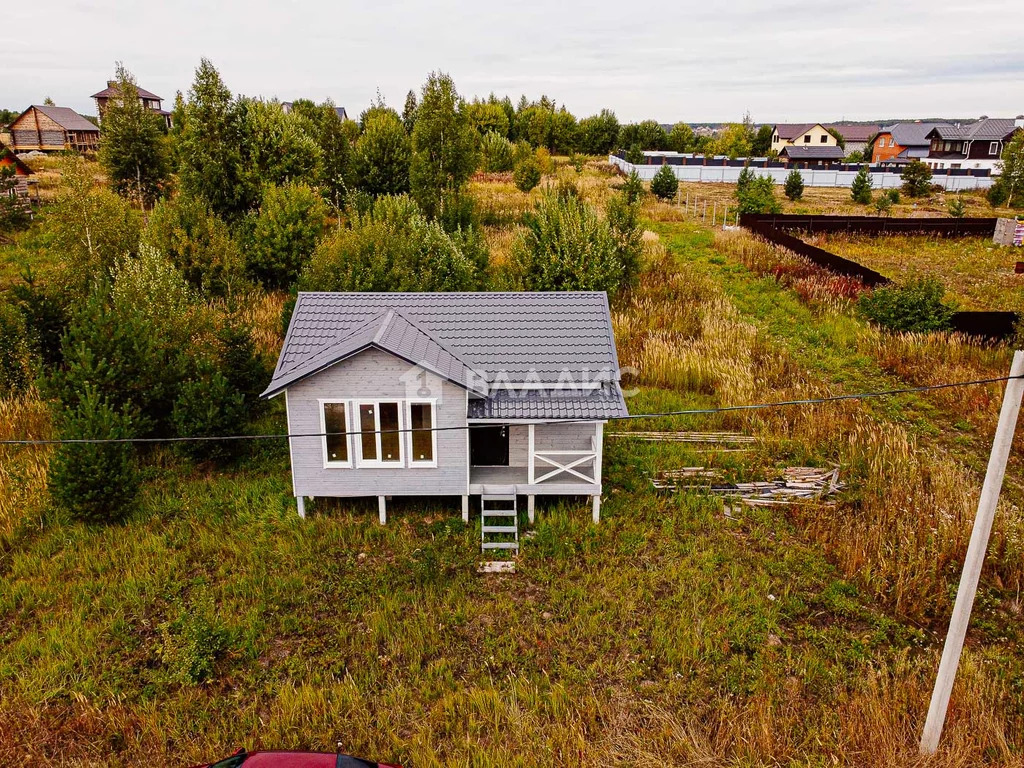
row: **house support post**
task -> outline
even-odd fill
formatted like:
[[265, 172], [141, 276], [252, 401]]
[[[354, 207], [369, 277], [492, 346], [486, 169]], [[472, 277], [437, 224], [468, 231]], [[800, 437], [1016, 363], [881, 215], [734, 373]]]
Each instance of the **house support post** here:
[[469, 496], [464, 494], [461, 498], [462, 514], [462, 519], [464, 523], [469, 524]]
[[378, 510], [379, 522], [381, 525], [385, 525], [387, 521], [386, 504], [386, 497], [382, 495], [377, 497], [378, 499]]
[[528, 521], [530, 525], [533, 525], [535, 521], [535, 495], [527, 495], [527, 505]]
[[296, 501], [298, 514], [300, 518], [305, 519], [306, 515], [305, 508], [305, 501], [303, 496], [299, 495], [300, 496], [296, 496]]
[[594, 524], [599, 523], [600, 519], [600, 515], [601, 499], [600, 495], [594, 495], [592, 498], [593, 507], [592, 508], [592, 520]]

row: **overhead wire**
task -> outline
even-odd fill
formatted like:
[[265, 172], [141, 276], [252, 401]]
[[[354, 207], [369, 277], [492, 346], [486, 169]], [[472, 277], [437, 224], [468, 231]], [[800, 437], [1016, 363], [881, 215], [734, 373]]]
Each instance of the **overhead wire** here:
[[[1024, 376], [1002, 376], [988, 378], [883, 390], [788, 400], [626, 415], [622, 416], [558, 419], [559, 423], [591, 423], [595, 421], [623, 421], [688, 416], [712, 415], [721, 413], [826, 404], [835, 402], [897, 396], [963, 387], [1001, 383], [1020, 378]], [[351, 434], [392, 434], [452, 431], [499, 426], [506, 421], [498, 419], [461, 425], [333, 432], [249, 434], [199, 436], [100, 438], [8, 439], [0, 440], [0, 445], [31, 446], [80, 444], [144, 444], [318, 438]], [[532, 421], [545, 421], [540, 417]]]

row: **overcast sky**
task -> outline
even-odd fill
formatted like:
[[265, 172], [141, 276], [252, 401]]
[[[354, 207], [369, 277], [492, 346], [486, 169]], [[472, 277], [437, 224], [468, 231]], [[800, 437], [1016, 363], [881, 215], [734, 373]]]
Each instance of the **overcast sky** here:
[[400, 109], [409, 88], [419, 88], [429, 70], [449, 71], [462, 95], [549, 95], [581, 117], [609, 106], [623, 122], [655, 117], [661, 122], [736, 121], [748, 110], [756, 122], [982, 115], [1011, 117], [1024, 111], [1024, 17], [1021, 0], [893, 0], [845, 2], [636, 2], [529, 0], [498, 4], [477, 0], [408, 1], [164, 0], [149, 3], [105, 0], [52, 0], [45, 6], [31, 2], [7, 3], [0, 29], [0, 107], [22, 109], [47, 97], [90, 115], [95, 111], [90, 95], [103, 87], [120, 59], [143, 86], [171, 102], [177, 90], [187, 91], [201, 56], [212, 60], [233, 92], [290, 100], [300, 97], [332, 99], [355, 117], [380, 91], [388, 103]]

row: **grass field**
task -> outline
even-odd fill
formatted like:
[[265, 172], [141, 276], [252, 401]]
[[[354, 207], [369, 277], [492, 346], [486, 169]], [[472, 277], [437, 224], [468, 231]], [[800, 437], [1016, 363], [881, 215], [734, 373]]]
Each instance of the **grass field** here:
[[[761, 438], [750, 453], [702, 453], [697, 446], [607, 440], [603, 521], [592, 526], [584, 499], [543, 505], [514, 576], [478, 576], [478, 522], [463, 527], [456, 502], [394, 504], [384, 528], [368, 503], [317, 503], [305, 522], [294, 515], [285, 445], [266, 444], [218, 473], [159, 449], [148, 456], [143, 500], [123, 527], [90, 528], [53, 519], [44, 492], [46, 449], [5, 449], [0, 456], [0, 764], [146, 765], [209, 760], [241, 746], [343, 749], [412, 766], [686, 765], [801, 766], [1024, 766], [1024, 636], [1020, 592], [1024, 582], [1024, 435], [1018, 435], [940, 754], [930, 762], [917, 757], [916, 748], [999, 407], [1000, 387], [991, 385], [920, 395], [705, 417], [644, 420], [608, 429], [731, 429]], [[646, 201], [648, 262], [638, 288], [612, 306], [621, 363], [638, 369], [639, 394], [628, 401], [632, 413], [881, 389], [1005, 374], [1011, 351], [945, 335], [890, 337], [864, 324], [831, 278], [740, 232], [720, 232], [685, 219], [675, 206]], [[700, 493], [655, 493], [648, 478], [659, 469], [710, 464], [741, 480], [772, 477], [787, 464], [838, 465], [849, 488], [836, 506], [746, 510], [732, 517]], [[493, 213], [487, 232], [496, 259], [508, 259], [519, 216], [531, 201], [502, 178], [480, 178], [472, 187]], [[45, 436], [50, 431], [46, 408], [32, 397], [0, 404], [0, 434]], [[278, 296], [253, 301], [249, 317], [266, 349], [275, 346]], [[600, 205], [616, 182], [591, 168], [580, 177], [564, 166], [558, 174], [578, 178], [584, 197]], [[279, 403], [264, 426], [285, 429]]]
[[926, 275], [942, 280], [950, 293], [966, 310], [998, 310], [1017, 311], [1024, 307], [1024, 275], [1014, 274], [1015, 262], [1021, 258], [1020, 249], [994, 244], [991, 239], [973, 238], [939, 238], [920, 236], [895, 236], [867, 237], [843, 235], [817, 235], [805, 238], [810, 243], [874, 269], [898, 282]]

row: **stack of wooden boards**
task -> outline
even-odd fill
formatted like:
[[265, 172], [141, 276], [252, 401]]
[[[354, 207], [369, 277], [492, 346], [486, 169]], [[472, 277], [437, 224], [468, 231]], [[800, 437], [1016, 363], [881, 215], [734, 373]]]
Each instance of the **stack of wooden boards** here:
[[698, 467], [686, 467], [660, 472], [653, 480], [654, 487], [661, 490], [700, 490], [750, 506], [795, 504], [826, 499], [837, 494], [844, 486], [839, 480], [839, 467], [828, 469], [809, 467], [789, 467], [783, 470], [782, 479], [762, 482], [730, 483], [721, 482], [723, 475], [721, 470]]

